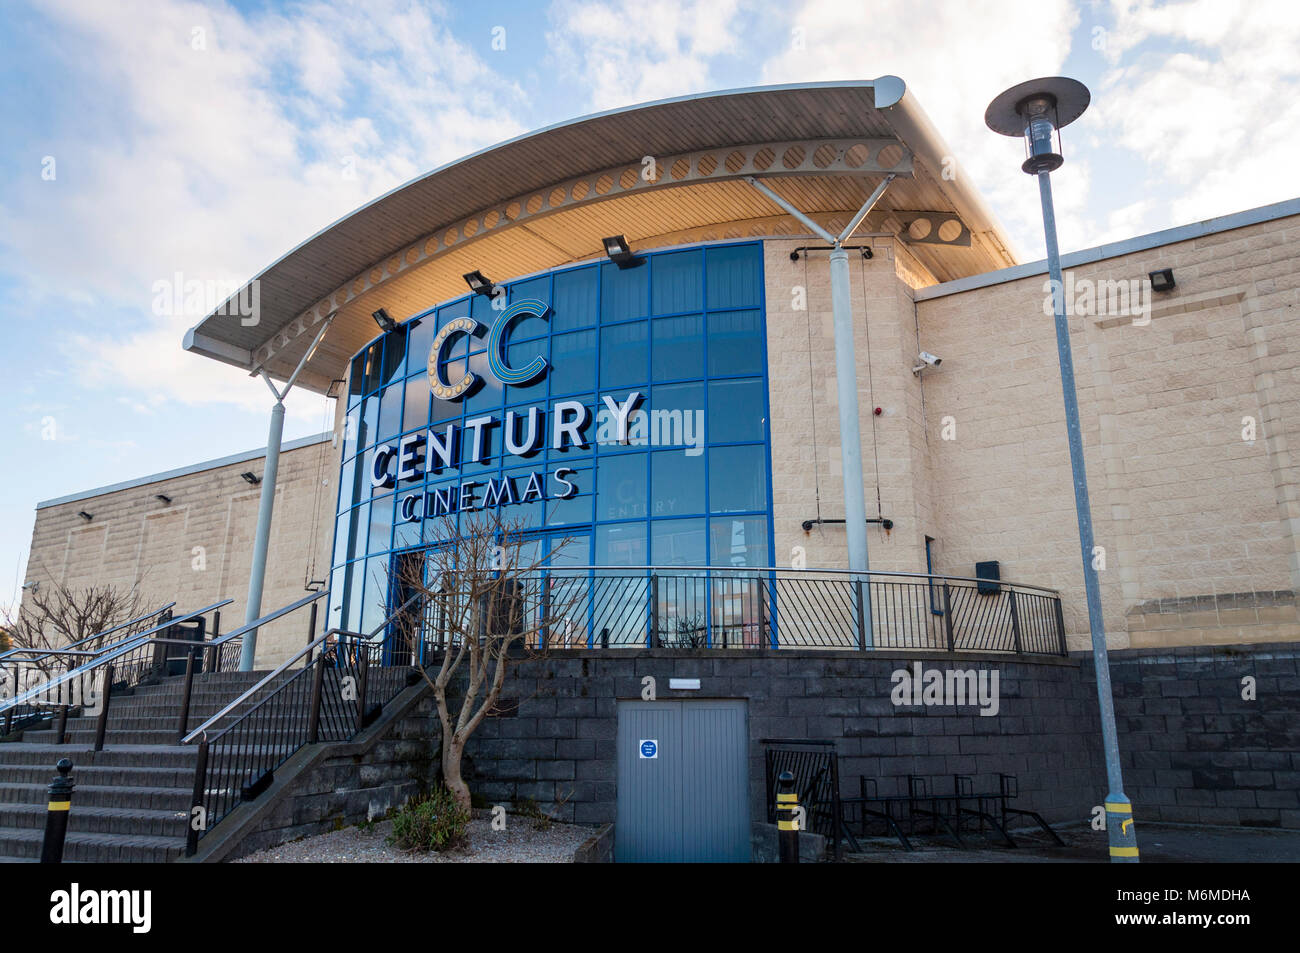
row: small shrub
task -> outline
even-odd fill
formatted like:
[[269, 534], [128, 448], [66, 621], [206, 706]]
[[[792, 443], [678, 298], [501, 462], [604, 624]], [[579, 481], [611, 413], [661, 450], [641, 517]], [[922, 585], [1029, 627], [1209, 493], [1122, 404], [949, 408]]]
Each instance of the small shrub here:
[[437, 851], [457, 849], [465, 845], [470, 815], [456, 803], [454, 796], [445, 788], [439, 787], [422, 799], [412, 801], [394, 814], [392, 832], [387, 841], [402, 850]]
[[552, 818], [541, 809], [534, 798], [528, 796], [515, 804], [517, 814], [533, 821], [533, 829], [540, 831], [548, 830], [553, 822]]

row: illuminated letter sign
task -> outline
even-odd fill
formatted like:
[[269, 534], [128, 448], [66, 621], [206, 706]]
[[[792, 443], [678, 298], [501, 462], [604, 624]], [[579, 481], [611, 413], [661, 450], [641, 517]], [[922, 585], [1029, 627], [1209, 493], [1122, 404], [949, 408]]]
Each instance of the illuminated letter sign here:
[[525, 300], [513, 304], [503, 311], [493, 325], [489, 338], [488, 355], [490, 368], [494, 376], [504, 384], [522, 385], [538, 377], [547, 368], [547, 361], [538, 354], [522, 368], [516, 370], [509, 367], [505, 357], [505, 336], [511, 322], [520, 315], [531, 315], [539, 318], [544, 317], [548, 310], [547, 305], [535, 300]]
[[[521, 315], [544, 317], [549, 309], [544, 303], [536, 300], [524, 300], [508, 306], [494, 322], [489, 335], [488, 352], [489, 370], [502, 384], [519, 385], [527, 383], [538, 377], [548, 367], [546, 359], [539, 355], [533, 357], [523, 368], [515, 369], [510, 367], [505, 359], [506, 337], [510, 324]], [[443, 379], [439, 366], [447, 341], [457, 333], [474, 334], [483, 327], [471, 317], [455, 318], [441, 328], [431, 346], [428, 363], [428, 375], [430, 388], [434, 396], [446, 400], [454, 400], [464, 395], [477, 379], [477, 375], [467, 371], [458, 383], [451, 384]]]
[[479, 323], [469, 318], [458, 318], [449, 322], [439, 331], [432, 344], [429, 355], [428, 374], [432, 393], [439, 398], [450, 400], [457, 398], [464, 394], [477, 378], [472, 372], [468, 372], [457, 384], [452, 385], [443, 380], [438, 366], [447, 341], [457, 333], [471, 334], [479, 327]]

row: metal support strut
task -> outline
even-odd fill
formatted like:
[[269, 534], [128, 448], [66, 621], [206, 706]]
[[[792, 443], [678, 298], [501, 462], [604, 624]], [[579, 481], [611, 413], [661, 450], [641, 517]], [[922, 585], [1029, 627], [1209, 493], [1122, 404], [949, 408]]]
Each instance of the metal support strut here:
[[[259, 373], [276, 399], [272, 408], [255, 535], [246, 607], [245, 625], [255, 621], [260, 617], [265, 577], [266, 565], [277, 480], [285, 409], [282, 401], [294, 384], [298, 375], [313, 354], [335, 316], [336, 312], [326, 318], [316, 336], [282, 390], [277, 390], [264, 368]], [[258, 630], [252, 629], [243, 636], [239, 666], [239, 671], [253, 671]]]
[[864, 575], [856, 582], [861, 591], [856, 600], [863, 605], [858, 636], [859, 649], [872, 647], [872, 616], [868, 576], [869, 566], [866, 525], [866, 513], [856, 369], [856, 362], [848, 255], [843, 245], [881, 198], [896, 175], [886, 176], [840, 234], [833, 236], [810, 218], [754, 177], [747, 177], [746, 181], [832, 246], [830, 254], [830, 274], [836, 361], [836, 372], [846, 529], [850, 570]]

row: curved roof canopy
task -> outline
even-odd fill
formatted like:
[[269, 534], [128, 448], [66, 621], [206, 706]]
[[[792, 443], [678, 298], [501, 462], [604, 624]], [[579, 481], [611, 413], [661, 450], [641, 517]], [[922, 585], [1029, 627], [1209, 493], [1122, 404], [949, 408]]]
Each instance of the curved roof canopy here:
[[321, 393], [344, 374], [347, 359], [376, 334], [371, 313], [383, 306], [397, 321], [467, 291], [462, 275], [478, 269], [497, 282], [602, 255], [602, 237], [623, 233], [634, 249], [753, 236], [808, 234], [808, 229], [744, 180], [751, 175], [836, 234], [888, 173], [898, 176], [858, 232], [897, 233], [938, 283], [1016, 264], [1007, 237], [966, 176], [943, 177], [951, 154], [900, 78], [886, 76], [871, 80], [748, 88], [678, 98], [587, 116], [524, 135], [450, 163], [385, 194], [311, 237], [257, 275], [259, 312], [240, 314], [236, 303], [251, 301], [250, 286], [185, 334], [186, 350], [283, 380], [292, 374], [330, 314], [338, 314], [297, 377], [298, 384]]

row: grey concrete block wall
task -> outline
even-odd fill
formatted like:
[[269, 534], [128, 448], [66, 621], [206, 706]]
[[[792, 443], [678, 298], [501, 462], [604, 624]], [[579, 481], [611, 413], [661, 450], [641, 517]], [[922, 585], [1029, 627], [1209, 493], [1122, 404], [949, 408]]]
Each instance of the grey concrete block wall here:
[[437, 741], [436, 720], [432, 695], [427, 693], [384, 731], [379, 739], [362, 754], [344, 753], [328, 755], [309, 769], [279, 796], [278, 803], [225, 859], [232, 859], [306, 836], [323, 833], [383, 817], [385, 813], [426, 790], [435, 777]]
[[[837, 741], [843, 792], [856, 792], [859, 775], [877, 779], [880, 794], [905, 793], [907, 774], [931, 775], [946, 791], [956, 773], [982, 776], [992, 785], [998, 772], [1017, 775], [1022, 803], [1054, 821], [1081, 821], [1106, 792], [1095, 714], [1095, 691], [1082, 677], [1078, 659], [1017, 660], [1002, 656], [885, 655], [852, 653], [724, 652], [685, 657], [666, 650], [624, 653], [562, 652], [514, 667], [505, 692], [513, 706], [508, 716], [486, 719], [467, 748], [474, 767], [473, 790], [494, 804], [533, 798], [545, 809], [557, 805], [560, 818], [579, 823], [611, 823], [616, 817], [616, 736], [618, 699], [641, 699], [643, 677], [654, 676], [658, 698], [744, 698], [748, 704], [751, 819], [766, 820], [762, 738], [817, 738]], [[899, 707], [891, 704], [892, 673], [919, 660], [928, 669], [998, 670], [1000, 706], [996, 716], [980, 716], [977, 707]], [[670, 691], [670, 677], [700, 678], [700, 691]]]
[[[747, 699], [751, 817], [755, 823], [766, 820], [762, 738], [835, 739], [844, 794], [855, 793], [859, 776], [875, 778], [880, 794], [905, 794], [907, 774], [922, 774], [949, 785], [953, 774], [1018, 776], [1021, 804], [1056, 822], [1085, 821], [1107, 793], [1091, 655], [1035, 660], [976, 655], [736, 652], [684, 657], [666, 650], [622, 653], [565, 652], [513, 666], [498, 716], [485, 719], [467, 747], [466, 775], [474, 794], [490, 804], [531, 800], [563, 821], [596, 825], [616, 819], [616, 739], [618, 699], [640, 700], [645, 675], [654, 676], [658, 698], [740, 698]], [[1112, 680], [1127, 792], [1141, 820], [1300, 828], [1300, 645], [1274, 645], [1112, 651]], [[365, 753], [328, 756], [292, 789], [239, 849], [240, 854], [371, 818], [403, 802], [437, 777], [438, 729], [431, 696], [426, 694]], [[1000, 707], [997, 716], [981, 716], [975, 706], [898, 707], [891, 703], [892, 673], [920, 661], [926, 669], [998, 670]], [[701, 691], [670, 691], [671, 677], [699, 677]], [[1255, 701], [1241, 698], [1242, 678], [1255, 678]]]
[[[1127, 650], [1110, 652], [1112, 684], [1125, 785], [1137, 818], [1172, 822], [1300, 828], [1300, 647], [1293, 643]], [[1095, 692], [1091, 656], [1083, 657], [1082, 674], [1090, 690]], [[1245, 677], [1254, 678], [1254, 700], [1243, 698]]]

